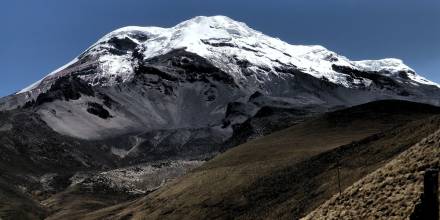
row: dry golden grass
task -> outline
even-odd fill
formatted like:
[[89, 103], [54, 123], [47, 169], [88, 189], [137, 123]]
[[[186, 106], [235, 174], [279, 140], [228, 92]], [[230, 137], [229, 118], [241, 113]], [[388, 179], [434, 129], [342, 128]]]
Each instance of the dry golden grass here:
[[408, 219], [420, 197], [423, 190], [423, 177], [424, 171], [428, 168], [439, 168], [440, 162], [440, 130], [435, 133], [403, 153], [383, 167], [372, 173], [344, 191], [341, 195], [336, 195], [317, 209], [304, 218], [305, 220], [326, 219], [324, 220], [339, 219], [395, 219], [397, 220]]

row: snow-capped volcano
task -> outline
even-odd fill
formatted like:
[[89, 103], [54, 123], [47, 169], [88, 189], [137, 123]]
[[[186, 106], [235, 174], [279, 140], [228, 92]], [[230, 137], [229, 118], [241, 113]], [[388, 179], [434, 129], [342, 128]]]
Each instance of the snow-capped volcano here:
[[[134, 73], [132, 59], [133, 51], [129, 51], [125, 54], [111, 53], [112, 49], [119, 46], [136, 48], [143, 53], [143, 58], [146, 59], [165, 54], [176, 49], [182, 49], [196, 54], [209, 60], [217, 67], [228, 73], [238, 80], [247, 79], [240, 65], [232, 61], [244, 61], [249, 62], [254, 70], [263, 69], [268, 71], [260, 71], [260, 78], [270, 73], [281, 74], [276, 69], [287, 65], [293, 66], [306, 73], [318, 78], [325, 78], [334, 83], [347, 87], [360, 84], [369, 85], [372, 81], [365, 78], [353, 80], [346, 74], [335, 71], [333, 65], [343, 66], [362, 71], [372, 71], [397, 78], [409, 78], [413, 83], [438, 86], [439, 85], [420, 76], [398, 59], [391, 59], [360, 61], [351, 61], [321, 46], [291, 45], [276, 38], [270, 37], [250, 28], [244, 23], [235, 21], [225, 16], [217, 16], [209, 17], [199, 16], [170, 28], [150, 27], [126, 27], [113, 31], [102, 38], [79, 57], [51, 73], [44, 78], [51, 78], [60, 73], [86, 56], [96, 56], [101, 70], [92, 76], [84, 77], [93, 85], [98, 84], [103, 79], [107, 82], [102, 85], [114, 85], [118, 79], [124, 82], [131, 79]], [[22, 93], [31, 91], [38, 87], [40, 81], [18, 92]]]
[[[292, 179], [309, 179], [311, 173], [325, 176], [334, 165], [333, 160], [360, 162], [361, 166], [353, 168], [352, 163], [345, 163], [347, 170], [361, 170], [358, 177], [366, 170], [375, 168], [422, 138], [424, 133], [434, 132], [440, 122], [431, 116], [440, 113], [440, 108], [429, 105], [399, 101], [375, 101], [387, 99], [407, 100], [440, 106], [440, 86], [424, 78], [398, 59], [352, 61], [321, 46], [292, 45], [252, 29], [245, 24], [223, 16], [193, 18], [170, 28], [150, 27], [125, 27], [107, 34], [74, 59], [23, 90], [0, 99], [0, 208], [0, 220], [6, 212], [6, 218], [42, 218], [56, 219], [106, 216], [118, 218], [143, 217], [129, 210], [152, 211], [154, 216], [167, 217], [170, 209], [179, 216], [194, 212], [186, 205], [187, 195], [196, 196], [191, 205], [204, 208], [199, 213], [210, 212], [206, 208], [223, 209], [212, 216], [229, 218], [237, 213], [241, 216], [265, 216], [266, 208], [280, 207], [291, 215], [303, 208], [290, 211], [276, 204], [292, 204], [297, 187], [290, 184]], [[257, 174], [234, 183], [232, 192], [222, 191], [213, 199], [193, 194], [204, 185], [224, 180], [232, 171], [239, 175], [261, 168]], [[167, 183], [229, 148], [287, 127], [291, 127], [269, 137], [245, 144], [213, 161], [206, 167], [194, 171], [196, 181], [186, 178], [171, 184]], [[314, 188], [305, 187], [309, 195], [300, 194], [299, 204], [305, 204], [305, 199], [326, 189], [320, 180], [313, 182]], [[157, 210], [155, 204], [167, 202], [167, 195], [171, 195], [173, 205]], [[209, 170], [219, 171], [227, 176], [210, 174]], [[125, 209], [122, 204], [133, 204], [137, 207]], [[139, 195], [151, 196], [135, 201]], [[42, 213], [34, 217], [26, 212]], [[230, 196], [235, 192], [241, 192], [239, 197]], [[383, 143], [397, 145], [383, 148]], [[374, 162], [358, 159], [365, 156]], [[332, 195], [332, 187], [328, 188], [327, 194]], [[108, 206], [117, 204], [117, 211]], [[175, 199], [176, 195], [181, 198], [182, 203]], [[156, 189], [166, 185], [164, 191]], [[372, 101], [376, 102], [349, 108]], [[184, 193], [178, 189], [190, 189]], [[248, 215], [257, 209], [262, 211]], [[312, 161], [316, 166], [309, 166]]]
[[259, 115], [265, 108], [290, 110], [325, 111], [337, 107], [354, 105], [380, 99], [397, 99], [410, 100], [438, 105], [440, 94], [439, 85], [424, 78], [397, 59], [352, 61], [321, 46], [292, 45], [252, 29], [245, 24], [223, 16], [204, 17], [199, 16], [170, 28], [150, 27], [125, 27], [109, 33], [68, 64], [51, 73], [41, 80], [17, 93], [0, 101], [0, 109], [9, 109], [22, 106], [35, 108], [47, 124], [60, 133], [86, 139], [99, 139], [121, 134], [147, 132], [160, 142], [165, 135], [170, 142], [186, 143], [208, 137], [219, 143], [223, 142], [232, 136], [237, 127]]

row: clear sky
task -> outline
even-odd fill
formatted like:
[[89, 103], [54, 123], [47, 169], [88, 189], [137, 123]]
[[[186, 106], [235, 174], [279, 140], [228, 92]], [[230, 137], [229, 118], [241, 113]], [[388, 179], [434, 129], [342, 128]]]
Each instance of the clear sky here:
[[261, 0], [223, 0], [219, 1], [203, 0], [0, 0], [0, 96], [5, 96], [21, 89], [43, 77], [48, 73], [69, 61], [105, 34], [117, 28], [128, 25], [169, 27], [198, 15], [225, 15], [248, 24], [249, 26], [266, 34], [277, 37], [292, 44], [317, 44], [322, 45], [353, 60], [395, 57], [402, 59], [420, 74], [440, 83], [440, 0], [434, 0]]

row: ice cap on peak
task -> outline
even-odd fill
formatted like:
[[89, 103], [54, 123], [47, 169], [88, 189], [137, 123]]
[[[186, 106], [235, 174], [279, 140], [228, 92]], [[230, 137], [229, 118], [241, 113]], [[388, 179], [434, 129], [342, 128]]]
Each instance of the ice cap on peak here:
[[[332, 65], [346, 66], [366, 71], [383, 72], [388, 75], [398, 75], [403, 71], [409, 73], [408, 77], [418, 83], [438, 86], [438, 85], [418, 75], [401, 60], [392, 58], [377, 60], [351, 61], [347, 58], [318, 45], [291, 45], [277, 38], [268, 36], [249, 27], [243, 22], [236, 21], [226, 16], [217, 15], [215, 16], [198, 16], [182, 22], [170, 28], [130, 26], [120, 28], [107, 34], [83, 53], [91, 54], [95, 53], [99, 60], [101, 67], [100, 77], [110, 77], [123, 75], [128, 79], [132, 71], [132, 66], [130, 54], [124, 55], [112, 54], [105, 51], [112, 46], [107, 42], [115, 37], [120, 39], [129, 38], [142, 48], [143, 58], [146, 59], [164, 54], [175, 49], [185, 48], [186, 51], [194, 53], [212, 61], [216, 65], [237, 78], [243, 78], [239, 67], [229, 60], [228, 57], [233, 57], [240, 60], [245, 60], [256, 66], [273, 70], [281, 63], [294, 66], [309, 74], [318, 78], [324, 77], [332, 82], [346, 86], [350, 86], [345, 75], [333, 70]], [[18, 93], [30, 91], [39, 86], [38, 82]], [[64, 66], [50, 74], [56, 73], [66, 67]]]
[[[166, 34], [165, 32], [184, 30], [193, 31], [203, 31], [207, 34], [219, 29], [224, 29], [228, 32], [232, 34], [239, 35], [262, 34], [257, 31], [252, 29], [242, 22], [236, 21], [226, 16], [218, 15], [214, 16], [198, 16], [182, 22], [174, 26], [169, 28], [165, 28], [152, 26], [145, 27], [139, 26], [128, 26], [119, 28], [113, 31], [106, 35], [97, 42], [101, 42], [111, 37], [127, 33], [140, 32], [153, 35]], [[203, 34], [201, 33], [199, 32], [198, 34]]]
[[208, 24], [217, 25], [234, 25], [249, 28], [245, 23], [234, 20], [226, 16], [221, 15], [217, 15], [215, 16], [197, 16], [188, 20], [182, 22], [176, 25], [175, 27], [180, 27], [187, 26], [195, 24], [199, 24], [204, 25]]

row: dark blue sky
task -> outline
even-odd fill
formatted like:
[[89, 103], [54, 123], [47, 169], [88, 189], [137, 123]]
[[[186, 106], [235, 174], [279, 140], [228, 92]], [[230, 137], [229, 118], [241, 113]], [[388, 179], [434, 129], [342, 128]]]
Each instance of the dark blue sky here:
[[72, 59], [105, 34], [117, 28], [128, 25], [151, 26], [173, 26], [182, 21], [198, 15], [224, 15], [246, 23], [253, 28], [293, 44], [320, 44], [351, 59], [375, 59], [389, 57], [401, 58], [419, 73], [440, 83], [440, 0], [278, 0], [274, 1], [252, 0], [247, 1], [231, 0], [214, 1], [204, 0], [88, 0], [1, 0], [0, 7], [0, 96], [7, 95], [23, 88]]

